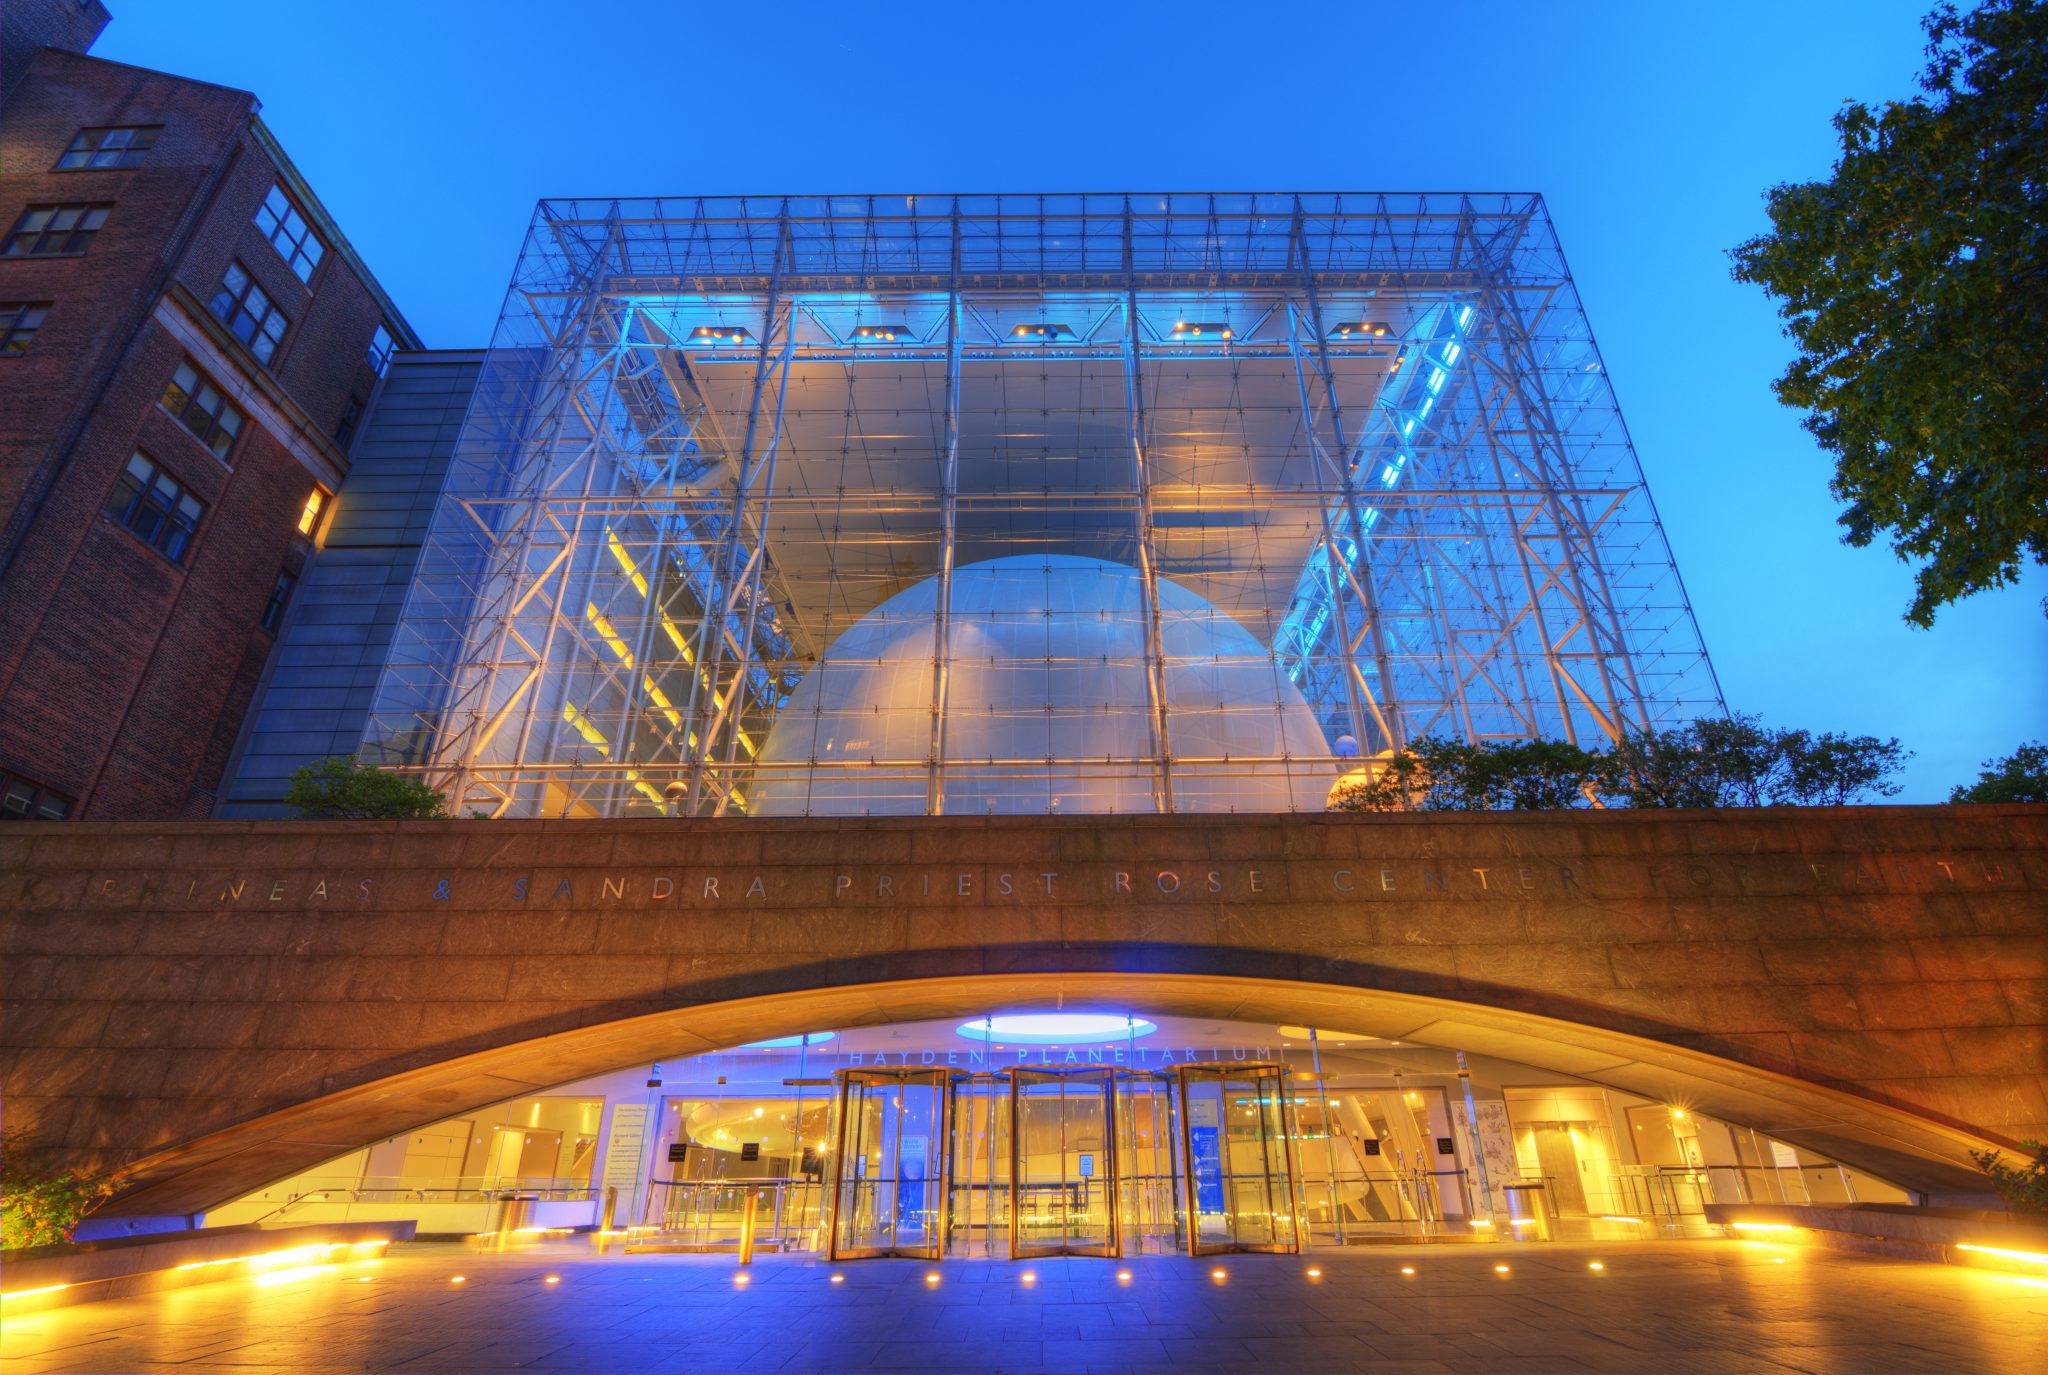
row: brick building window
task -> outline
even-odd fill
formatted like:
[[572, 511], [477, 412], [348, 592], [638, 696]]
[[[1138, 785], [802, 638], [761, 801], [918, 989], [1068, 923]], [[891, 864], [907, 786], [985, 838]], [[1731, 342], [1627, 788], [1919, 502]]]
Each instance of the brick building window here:
[[279, 184], [273, 186], [254, 216], [256, 225], [285, 259], [302, 282], [308, 282], [324, 253], [325, 247]]
[[278, 629], [294, 588], [296, 579], [289, 571], [280, 570], [260, 623], [262, 629], [274, 635]]
[[104, 224], [111, 206], [107, 204], [78, 203], [29, 205], [0, 250], [0, 256], [55, 256], [84, 253], [96, 233]]
[[0, 357], [17, 355], [26, 351], [50, 307], [51, 302], [0, 302]]
[[269, 363], [289, 324], [284, 314], [268, 297], [239, 262], [233, 262], [227, 270], [222, 287], [212, 299], [211, 308], [252, 351], [261, 362]]
[[316, 485], [309, 494], [303, 506], [297, 526], [298, 532], [303, 535], [311, 535], [317, 527], [322, 512], [330, 495], [323, 487]]
[[360, 422], [364, 407], [360, 399], [352, 395], [349, 399], [334, 432], [335, 442], [346, 450]]
[[395, 346], [394, 342], [385, 325], [380, 322], [370, 343], [367, 354], [367, 361], [376, 373], [381, 378], [389, 364]]
[[218, 457], [224, 461], [245, 420], [244, 414], [228, 401], [215, 384], [188, 359], [180, 363], [160, 403]]
[[104, 510], [106, 514], [174, 562], [182, 563], [206, 507], [144, 453], [132, 455]]
[[74, 799], [15, 774], [0, 770], [0, 821], [45, 821], [66, 819], [75, 803]]
[[89, 128], [82, 129], [59, 159], [54, 170], [128, 169], [139, 166], [161, 130], [161, 125]]

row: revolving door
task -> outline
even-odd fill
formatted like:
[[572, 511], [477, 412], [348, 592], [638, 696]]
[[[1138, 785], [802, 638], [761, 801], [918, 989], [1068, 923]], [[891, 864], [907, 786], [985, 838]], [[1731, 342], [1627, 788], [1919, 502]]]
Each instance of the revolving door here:
[[946, 1141], [949, 1124], [950, 1085], [945, 1070], [840, 1070], [834, 1157], [835, 1166], [827, 1249], [830, 1260], [889, 1256], [936, 1260], [943, 1252], [947, 1196]]
[[1278, 1064], [1189, 1064], [1179, 1067], [1181, 1161], [1190, 1254], [1198, 1256], [1235, 1252], [1297, 1253], [1302, 1247], [1295, 1197], [1286, 1070]]

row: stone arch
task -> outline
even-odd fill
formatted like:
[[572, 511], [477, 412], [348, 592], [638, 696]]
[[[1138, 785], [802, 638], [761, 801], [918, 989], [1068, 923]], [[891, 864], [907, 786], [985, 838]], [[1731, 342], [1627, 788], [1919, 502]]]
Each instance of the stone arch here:
[[1967, 1153], [1996, 1144], [1963, 1129], [1862, 1096], [1644, 1035], [1483, 1003], [1296, 978], [1203, 972], [1078, 971], [962, 974], [805, 986], [684, 1006], [517, 1040], [421, 1065], [272, 1111], [136, 1160], [121, 1173], [128, 1184], [110, 1214], [196, 1213], [363, 1145], [452, 1114], [638, 1062], [690, 1055], [825, 1027], [857, 1027], [958, 1017], [1015, 1007], [1103, 1008], [1244, 1021], [1339, 1026], [1355, 1032], [1487, 1054], [1688, 1107], [1802, 1146], [1919, 1192], [1938, 1196], [1982, 1191]]

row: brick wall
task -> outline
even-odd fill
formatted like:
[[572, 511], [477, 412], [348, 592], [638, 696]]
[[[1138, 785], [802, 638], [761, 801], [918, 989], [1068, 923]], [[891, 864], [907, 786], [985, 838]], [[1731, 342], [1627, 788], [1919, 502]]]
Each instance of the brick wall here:
[[[26, 353], [0, 361], [0, 385], [36, 404], [0, 408], [0, 766], [77, 798], [76, 818], [206, 816], [272, 645], [259, 623], [280, 571], [301, 572], [311, 545], [295, 528], [314, 483], [337, 487], [347, 459], [331, 437], [351, 396], [367, 398], [377, 381], [364, 356], [382, 314], [375, 292], [333, 242], [310, 283], [302, 283], [252, 223], [257, 206], [284, 174], [269, 152], [248, 93], [48, 50], [32, 62], [0, 114], [0, 223], [10, 230], [27, 204], [95, 201], [114, 207], [85, 255], [58, 259], [0, 259], [0, 300], [50, 300], [49, 317]], [[140, 448], [208, 506], [183, 566], [175, 565], [100, 514], [130, 455]], [[187, 356], [242, 403], [249, 420], [223, 463], [157, 405], [174, 371]], [[231, 260], [241, 260], [292, 321], [280, 348], [266, 367], [211, 317], [206, 307]], [[164, 129], [138, 169], [52, 172], [51, 167], [81, 126], [160, 123]]]

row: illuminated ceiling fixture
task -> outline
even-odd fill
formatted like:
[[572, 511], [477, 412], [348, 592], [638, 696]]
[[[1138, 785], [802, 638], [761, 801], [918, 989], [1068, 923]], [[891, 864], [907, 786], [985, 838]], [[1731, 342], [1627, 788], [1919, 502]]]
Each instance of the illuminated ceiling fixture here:
[[1066, 324], [1050, 322], [1031, 322], [1014, 325], [1005, 342], [1048, 344], [1074, 340], [1076, 336], [1072, 328]]
[[857, 343], [893, 343], [901, 341], [915, 341], [907, 325], [897, 323], [856, 327], [854, 338]]
[[759, 1048], [763, 1049], [790, 1048], [808, 1044], [815, 1045], [835, 1039], [837, 1033], [827, 1031], [762, 1040], [744, 1044], [740, 1048]]
[[702, 325], [691, 329], [688, 339], [694, 344], [734, 346], [750, 343], [752, 336], [745, 327], [721, 325]]
[[1355, 320], [1338, 322], [1330, 331], [1328, 338], [1377, 338], [1384, 337], [1389, 333], [1390, 327], [1388, 323], [1380, 321]]
[[1194, 342], [1217, 343], [1231, 341], [1234, 332], [1226, 322], [1176, 321], [1170, 337], [1177, 342]]
[[957, 1033], [965, 1038], [993, 1043], [1000, 1037], [1006, 1042], [1037, 1045], [1066, 1043], [1071, 1041], [1134, 1038], [1150, 1035], [1159, 1029], [1154, 1023], [1123, 1014], [1103, 1013], [1039, 1013], [1002, 1015], [984, 1018], [961, 1024]]

